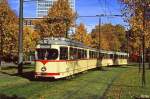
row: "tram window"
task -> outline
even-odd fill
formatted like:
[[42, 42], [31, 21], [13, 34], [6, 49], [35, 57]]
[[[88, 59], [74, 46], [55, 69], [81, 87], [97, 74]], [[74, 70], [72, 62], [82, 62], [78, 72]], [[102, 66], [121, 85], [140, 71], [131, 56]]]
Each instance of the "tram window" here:
[[96, 54], [97, 58], [99, 58], [99, 53], [97, 51]]
[[123, 55], [123, 59], [125, 59], [125, 55]]
[[78, 59], [83, 59], [84, 57], [84, 50], [80, 49], [78, 49]]
[[108, 54], [105, 54], [105, 59], [108, 59]]
[[57, 59], [58, 55], [58, 50], [56, 49], [38, 49], [37, 52], [38, 60], [53, 60]]
[[49, 60], [53, 60], [57, 59], [58, 55], [58, 50], [56, 49], [51, 49], [47, 50], [48, 52], [47, 59]]
[[100, 53], [100, 58], [103, 59], [104, 58], [104, 54], [102, 53]]
[[45, 55], [46, 50], [38, 49], [37, 50], [37, 54], [38, 60], [44, 60], [44, 55], [45, 57], [44, 53]]
[[68, 58], [68, 48], [66, 47], [60, 47], [60, 60], [67, 60]]
[[122, 57], [120, 54], [119, 56], [120, 60]]
[[105, 54], [105, 58], [108, 59], [108, 54]]
[[74, 59], [74, 52], [73, 48], [70, 48], [70, 59]]
[[77, 55], [78, 57], [77, 53], [77, 49], [75, 48], [70, 48], [70, 59], [77, 59]]
[[93, 58], [97, 58], [97, 54], [98, 53], [94, 52], [94, 56], [96, 57]]
[[110, 54], [107, 54], [107, 59], [110, 59]]
[[127, 59], [127, 56], [125, 54], [124, 59]]
[[117, 59], [118, 57], [118, 55], [114, 54], [114, 59]]
[[103, 59], [105, 59], [106, 55], [104, 53], [103, 55]]
[[84, 54], [84, 58], [87, 59], [87, 51], [85, 49]]
[[93, 52], [94, 56], [93, 58], [96, 58], [96, 52]]
[[113, 59], [113, 54], [110, 54], [110, 58]]
[[92, 52], [90, 50], [89, 55], [89, 57], [92, 58]]
[[76, 48], [73, 49], [74, 55], [74, 59], [77, 59], [78, 57], [78, 52]]
[[84, 59], [84, 50], [81, 50], [81, 59]]
[[125, 59], [125, 55], [123, 55], [123, 59]]
[[78, 59], [81, 59], [81, 49], [78, 49]]

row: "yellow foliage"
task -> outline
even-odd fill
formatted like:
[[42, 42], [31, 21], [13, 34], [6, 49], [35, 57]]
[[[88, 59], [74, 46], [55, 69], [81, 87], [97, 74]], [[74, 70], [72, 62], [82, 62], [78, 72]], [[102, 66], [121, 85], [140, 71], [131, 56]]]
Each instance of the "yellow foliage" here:
[[90, 34], [89, 33], [88, 35], [85, 27], [83, 23], [82, 23], [78, 26], [77, 27], [76, 32], [73, 36], [74, 39], [83, 43], [88, 46], [91, 46], [92, 39]]
[[[150, 21], [145, 19], [144, 21], [144, 8], [143, 3], [145, 3], [145, 5], [148, 4], [150, 4], [149, 0], [143, 1], [145, 0], [141, 1], [143, 0], [120, 0], [121, 2], [126, 3], [127, 6], [124, 7], [122, 11], [122, 12], [126, 17], [126, 21], [129, 22], [130, 25], [132, 30], [132, 35], [134, 36], [133, 39], [135, 39], [130, 41], [134, 41], [130, 43], [132, 43], [132, 47], [135, 48], [140, 49], [136, 46], [138, 46], [141, 44], [141, 40], [143, 33], [145, 36], [145, 42], [146, 48], [150, 48], [150, 43], [149, 45], [150, 39], [149, 40], [150, 34], [150, 28], [147, 27], [150, 25]], [[144, 24], [145, 22], [145, 26]], [[137, 44], [134, 44], [135, 43]]]
[[3, 56], [4, 57], [8, 55], [11, 54], [13, 55], [14, 53], [16, 56], [17, 50], [17, 44], [18, 46], [17, 41], [18, 41], [17, 38], [18, 40], [17, 34], [18, 36], [18, 22], [17, 18], [15, 14], [10, 8], [8, 4], [7, 0], [3, 0], [1, 4], [0, 2], [0, 31], [1, 35], [0, 33], [0, 38], [2, 38], [2, 40], [0, 42], [1, 45], [3, 49], [2, 48]]
[[23, 41], [23, 43], [24, 47], [23, 45], [24, 51], [25, 52], [27, 53], [35, 50], [37, 43], [37, 42], [40, 38], [40, 35], [35, 31], [31, 28], [27, 27], [24, 28], [24, 33], [23, 38], [24, 36]]

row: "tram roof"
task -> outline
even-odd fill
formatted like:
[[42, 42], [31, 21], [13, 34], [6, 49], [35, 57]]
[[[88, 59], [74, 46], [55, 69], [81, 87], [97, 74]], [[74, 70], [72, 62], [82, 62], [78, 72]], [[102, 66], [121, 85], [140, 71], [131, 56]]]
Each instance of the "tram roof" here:
[[[46, 38], [45, 38], [39, 41], [38, 44], [45, 45], [50, 45], [48, 44], [56, 45], [60, 45], [73, 46], [78, 47], [91, 49], [90, 47], [86, 46], [82, 43], [71, 39], [64, 38], [60, 37], [62, 38], [48, 37]], [[93, 48], [92, 48], [93, 50], [97, 50]]]
[[[92, 48], [84, 45], [83, 43], [76, 41], [75, 40], [61, 37], [56, 38], [58, 37], [47, 37], [45, 38], [44, 38], [38, 42], [38, 44], [45, 45], [51, 45], [49, 44], [54, 45], [60, 45], [73, 46], [77, 47], [86, 48], [91, 50], [98, 51], [98, 49]], [[128, 53], [122, 52], [108, 51], [104, 50], [100, 50], [100, 52], [110, 54], [124, 55], [128, 55]]]

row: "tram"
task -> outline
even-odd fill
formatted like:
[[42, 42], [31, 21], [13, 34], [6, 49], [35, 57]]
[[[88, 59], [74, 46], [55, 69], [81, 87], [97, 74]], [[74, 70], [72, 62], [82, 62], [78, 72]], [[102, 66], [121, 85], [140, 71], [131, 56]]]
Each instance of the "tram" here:
[[44, 39], [39, 41], [35, 52], [36, 61], [35, 72], [35, 77], [52, 77], [56, 79], [61, 78], [68, 77], [75, 74], [91, 69], [100, 67], [101, 66], [121, 65], [127, 64], [128, 53], [108, 51], [103, 50], [99, 50], [85, 46], [83, 43], [75, 41], [70, 39], [62, 38], [55, 38], [51, 37], [53, 38], [44, 38]]

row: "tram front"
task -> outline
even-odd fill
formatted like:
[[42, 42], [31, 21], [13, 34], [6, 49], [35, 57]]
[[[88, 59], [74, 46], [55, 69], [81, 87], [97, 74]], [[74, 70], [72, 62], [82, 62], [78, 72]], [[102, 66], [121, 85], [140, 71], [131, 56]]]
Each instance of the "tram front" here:
[[35, 77], [52, 77], [59, 76], [58, 69], [58, 65], [57, 63], [59, 58], [58, 57], [58, 50], [57, 46], [43, 45], [38, 45], [38, 46], [35, 52], [36, 61], [35, 64], [36, 62], [35, 69]]

